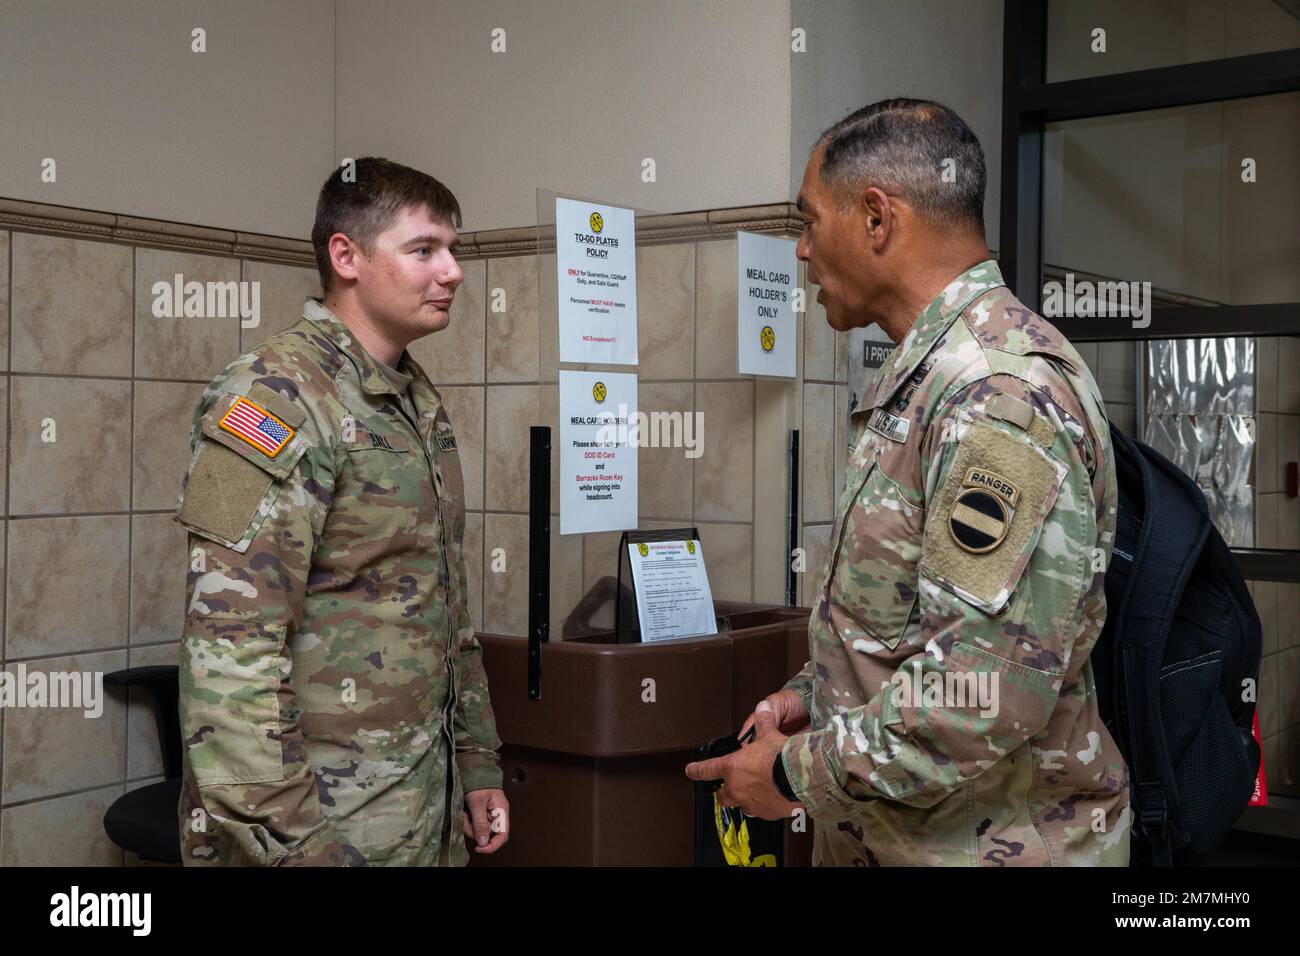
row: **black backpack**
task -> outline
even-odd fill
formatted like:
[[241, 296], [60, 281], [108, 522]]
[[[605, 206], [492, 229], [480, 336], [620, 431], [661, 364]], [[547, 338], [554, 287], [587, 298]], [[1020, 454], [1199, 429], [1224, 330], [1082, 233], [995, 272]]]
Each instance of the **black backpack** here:
[[1132, 813], [1131, 866], [1192, 865], [1224, 840], [1252, 796], [1260, 758], [1259, 747], [1253, 735], [1254, 693], [1246, 694], [1246, 685], [1257, 689], [1261, 650], [1261, 628], [1255, 607], [1231, 553], [1210, 520], [1205, 496], [1186, 474], [1148, 446], [1110, 426], [1119, 493], [1119, 505], [1114, 552], [1104, 582], [1108, 611], [1103, 631], [1091, 655], [1101, 717], [1128, 762]]

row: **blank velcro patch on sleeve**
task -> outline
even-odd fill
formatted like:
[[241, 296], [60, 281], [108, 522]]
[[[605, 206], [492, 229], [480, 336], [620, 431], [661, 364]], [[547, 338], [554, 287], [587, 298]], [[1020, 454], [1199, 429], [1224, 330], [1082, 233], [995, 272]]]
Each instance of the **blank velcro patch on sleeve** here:
[[189, 474], [182, 504], [177, 516], [180, 523], [194, 532], [213, 539], [229, 547], [236, 547], [257, 517], [259, 507], [276, 478], [262, 467], [224, 445], [202, 438], [201, 446]]
[[964, 432], [926, 527], [920, 571], [961, 598], [987, 612], [996, 613], [1007, 603], [1036, 546], [1042, 524], [1054, 504], [1067, 467], [1024, 435], [1014, 434], [985, 420], [976, 420]]

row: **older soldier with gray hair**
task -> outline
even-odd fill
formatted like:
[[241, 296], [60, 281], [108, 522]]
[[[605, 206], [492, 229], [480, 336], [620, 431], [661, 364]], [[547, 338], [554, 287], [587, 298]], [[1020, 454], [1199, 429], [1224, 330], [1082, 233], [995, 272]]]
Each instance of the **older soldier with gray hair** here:
[[466, 513], [456, 437], [438, 392], [404, 346], [448, 326], [450, 305], [463, 274], [454, 257], [460, 208], [448, 188], [423, 172], [369, 156], [333, 172], [321, 190], [312, 237], [325, 299], [307, 298], [301, 320], [232, 361], [205, 390], [192, 419], [193, 456], [175, 518], [189, 531], [190, 564], [180, 669], [184, 775], [179, 811], [185, 865], [464, 865], [468, 860], [462, 829], [480, 853], [494, 853], [508, 838], [508, 814], [481, 651], [469, 616], [462, 546]]
[[1016, 300], [989, 255], [982, 225], [986, 170], [979, 140], [956, 114], [936, 102], [895, 98], [865, 106], [825, 131], [812, 151], [797, 203], [806, 220], [797, 251], [836, 331], [877, 323], [897, 345], [853, 411], [850, 463], [810, 624], [810, 661], [797, 676], [755, 708], [756, 740], [732, 755], [688, 766], [692, 779], [725, 779], [722, 801], [770, 820], [803, 810], [815, 820], [814, 863], [836, 865], [1127, 865], [1129, 849], [1128, 774], [1121, 754], [1100, 718], [1089, 658], [1107, 613], [1102, 580], [1114, 541], [1117, 489], [1103, 401], [1083, 359], [1055, 328]]

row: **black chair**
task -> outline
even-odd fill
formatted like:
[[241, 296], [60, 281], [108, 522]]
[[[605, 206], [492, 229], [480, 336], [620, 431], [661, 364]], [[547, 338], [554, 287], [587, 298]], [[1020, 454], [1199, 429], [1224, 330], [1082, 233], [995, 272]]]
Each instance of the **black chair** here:
[[130, 668], [105, 675], [105, 683], [110, 686], [147, 688], [153, 699], [155, 719], [164, 768], [165, 780], [127, 792], [113, 803], [104, 816], [104, 828], [111, 841], [122, 849], [135, 853], [140, 859], [152, 862], [180, 864], [181, 860], [178, 808], [182, 771], [182, 745], [179, 722], [179, 668], [173, 665]]

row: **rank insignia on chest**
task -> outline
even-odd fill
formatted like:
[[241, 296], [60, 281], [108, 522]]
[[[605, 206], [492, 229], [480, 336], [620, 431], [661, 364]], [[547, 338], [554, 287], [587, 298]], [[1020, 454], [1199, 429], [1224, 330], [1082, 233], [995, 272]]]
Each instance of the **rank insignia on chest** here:
[[440, 450], [445, 452], [456, 451], [457, 447], [456, 440], [454, 435], [440, 435], [437, 439]]
[[252, 446], [269, 458], [275, 458], [295, 434], [295, 429], [247, 398], [240, 395], [218, 422], [221, 429]]
[[891, 414], [883, 409], [878, 408], [872, 414], [868, 422], [868, 427], [892, 441], [905, 442], [910, 428], [910, 420]]

